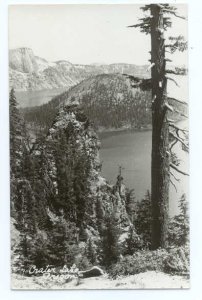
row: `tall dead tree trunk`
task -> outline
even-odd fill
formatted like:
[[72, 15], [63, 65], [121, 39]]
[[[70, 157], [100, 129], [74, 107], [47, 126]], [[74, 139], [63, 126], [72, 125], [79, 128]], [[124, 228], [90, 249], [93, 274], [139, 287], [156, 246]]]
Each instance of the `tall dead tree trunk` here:
[[[186, 151], [188, 151], [187, 130], [179, 128], [172, 120], [167, 119], [167, 111], [175, 112], [184, 117], [188, 117], [174, 106], [167, 103], [168, 99], [181, 104], [187, 105], [187, 103], [178, 99], [167, 97], [167, 79], [169, 79], [177, 84], [173, 78], [167, 77], [167, 74], [182, 75], [186, 75], [186, 68], [175, 68], [175, 70], [166, 70], [165, 47], [173, 53], [177, 50], [184, 52], [187, 48], [187, 43], [182, 36], [172, 37], [169, 38], [169, 44], [165, 45], [164, 33], [172, 24], [170, 16], [174, 16], [182, 19], [186, 18], [177, 14], [177, 8], [168, 4], [148, 4], [140, 8], [145, 12], [150, 11], [150, 15], [140, 19], [141, 22], [138, 24], [127, 26], [135, 28], [139, 27], [141, 32], [151, 35], [151, 79], [138, 80], [138, 78], [130, 75], [132, 87], [139, 87], [145, 90], [152, 90], [152, 151], [151, 180], [152, 217], [152, 249], [156, 249], [160, 247], [165, 248], [167, 245], [167, 239], [169, 208], [169, 186], [170, 182], [175, 186], [170, 177], [170, 174], [176, 180], [175, 175], [170, 171], [170, 167], [181, 174], [189, 175], [178, 167], [178, 163], [172, 149], [175, 144], [180, 142]], [[169, 146], [169, 133], [174, 140]], [[183, 136], [179, 136], [179, 131]], [[169, 132], [169, 126], [172, 130]]]
[[154, 4], [150, 5], [151, 15], [151, 63], [154, 64], [151, 71], [152, 75], [151, 81], [152, 91], [152, 146], [151, 187], [152, 211], [152, 249], [156, 249], [160, 247], [166, 247], [166, 240], [168, 223], [169, 201], [169, 125], [167, 121], [166, 90], [167, 80], [165, 76], [165, 41], [163, 33], [164, 29], [163, 23], [164, 21], [161, 6]]

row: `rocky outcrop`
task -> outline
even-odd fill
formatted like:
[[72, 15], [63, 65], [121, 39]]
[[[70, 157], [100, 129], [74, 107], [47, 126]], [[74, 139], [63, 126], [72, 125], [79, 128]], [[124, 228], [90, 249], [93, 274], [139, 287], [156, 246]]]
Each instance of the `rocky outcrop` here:
[[14, 70], [24, 73], [28, 73], [37, 72], [38, 70], [38, 65], [37, 63], [33, 52], [32, 49], [28, 48], [17, 48], [19, 49], [14, 49], [9, 51], [9, 67]]
[[[125, 193], [122, 185], [121, 193], [116, 186], [109, 185], [104, 178], [100, 175], [99, 142], [98, 138], [89, 121], [80, 108], [76, 105], [70, 105], [62, 108], [49, 131], [43, 144], [35, 145], [32, 154], [40, 160], [42, 153], [46, 160], [43, 172], [48, 174], [48, 179], [50, 186], [50, 195], [46, 195], [50, 217], [50, 210], [54, 214], [63, 214], [65, 218], [69, 219], [74, 222], [78, 228], [84, 230], [87, 237], [83, 238], [83, 232], [78, 238], [82, 241], [90, 238], [94, 244], [99, 238], [99, 232], [105, 227], [105, 218], [113, 215], [120, 230], [120, 233], [127, 232], [130, 221], [125, 206]], [[82, 185], [84, 180], [85, 186], [80, 196], [80, 188], [75, 184]], [[63, 193], [61, 189], [62, 183], [58, 180], [61, 173], [63, 182], [67, 178], [63, 185]], [[61, 199], [64, 198], [62, 193], [66, 194], [63, 204]], [[70, 198], [69, 199], [69, 189], [72, 189]], [[72, 201], [70, 206], [68, 208], [68, 201]], [[77, 183], [73, 180], [77, 177]], [[63, 156], [65, 157], [58, 157], [58, 155]]]
[[84, 271], [80, 271], [79, 273], [79, 277], [85, 278], [96, 277], [104, 275], [104, 273], [102, 269], [96, 266], [92, 267], [91, 269]]

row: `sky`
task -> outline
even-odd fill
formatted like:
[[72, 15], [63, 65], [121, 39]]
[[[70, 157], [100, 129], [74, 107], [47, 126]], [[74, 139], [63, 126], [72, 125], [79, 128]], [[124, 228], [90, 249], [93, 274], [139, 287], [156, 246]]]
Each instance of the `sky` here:
[[[13, 5], [9, 7], [9, 48], [28, 47], [34, 51], [34, 54], [50, 61], [63, 60], [67, 60], [73, 63], [81, 63], [85, 64], [96, 63], [132, 63], [140, 65], [149, 63], [150, 37], [140, 32], [139, 29], [127, 28], [128, 25], [132, 25], [138, 23], [138, 18], [144, 17], [139, 5], [135, 4], [120, 4], [112, 5], [108, 4], [96, 5], [87, 5]], [[187, 26], [186, 21], [174, 17], [173, 22], [173, 29], [171, 29], [170, 34], [175, 36], [179, 34], [187, 35]], [[175, 57], [178, 64], [185, 64], [187, 59], [186, 54], [180, 54]], [[179, 13], [186, 16], [186, 6], [179, 4]]]

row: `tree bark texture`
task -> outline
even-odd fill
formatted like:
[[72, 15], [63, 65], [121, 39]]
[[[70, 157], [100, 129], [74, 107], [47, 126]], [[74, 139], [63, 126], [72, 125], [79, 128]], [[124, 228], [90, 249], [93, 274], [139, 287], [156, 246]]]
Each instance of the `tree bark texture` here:
[[167, 109], [165, 105], [166, 101], [166, 90], [167, 80], [165, 76], [165, 41], [163, 33], [163, 23], [164, 21], [162, 12], [160, 6], [152, 4], [151, 7], [151, 62], [156, 64], [152, 67], [152, 157], [151, 176], [152, 180], [151, 185], [152, 213], [152, 249], [156, 249], [160, 247], [165, 248], [167, 243], [166, 240], [168, 225], [169, 201], [169, 126], [167, 120]]

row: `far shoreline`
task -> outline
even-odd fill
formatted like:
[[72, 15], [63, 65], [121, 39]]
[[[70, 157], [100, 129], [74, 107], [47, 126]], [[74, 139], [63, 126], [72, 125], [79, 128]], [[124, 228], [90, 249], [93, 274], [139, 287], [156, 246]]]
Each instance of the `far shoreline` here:
[[105, 129], [107, 128], [99, 129], [101, 128], [95, 129], [100, 139], [101, 138], [105, 138], [109, 136], [122, 134], [125, 133], [142, 132], [150, 131], [152, 130], [152, 126], [150, 123], [149, 125], [142, 127], [139, 128], [135, 127], [134, 128], [130, 127], [122, 127], [115, 129], [117, 128], [113, 128]]

